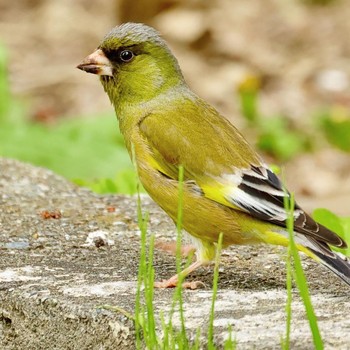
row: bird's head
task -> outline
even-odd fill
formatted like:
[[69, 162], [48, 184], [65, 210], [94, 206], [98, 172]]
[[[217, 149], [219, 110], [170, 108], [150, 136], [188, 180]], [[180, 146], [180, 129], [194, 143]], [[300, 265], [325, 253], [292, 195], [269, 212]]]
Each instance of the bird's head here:
[[166, 90], [180, 83], [183, 83], [183, 77], [177, 61], [164, 41], [156, 30], [143, 24], [131, 23], [127, 23], [116, 27], [109, 32], [104, 38], [97, 50], [83, 60], [77, 67], [86, 72], [99, 75], [105, 90], [108, 94], [112, 103], [117, 107], [119, 100], [129, 104], [141, 103], [150, 100]]

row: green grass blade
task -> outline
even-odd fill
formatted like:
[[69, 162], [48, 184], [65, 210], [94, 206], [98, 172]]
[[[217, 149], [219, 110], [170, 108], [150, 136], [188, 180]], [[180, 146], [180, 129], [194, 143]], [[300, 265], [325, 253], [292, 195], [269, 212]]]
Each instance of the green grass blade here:
[[292, 258], [291, 249], [289, 245], [288, 249], [286, 265], [287, 265], [287, 271], [286, 282], [287, 292], [286, 313], [286, 336], [284, 340], [283, 341], [282, 347], [284, 350], [288, 350], [290, 347], [290, 336], [291, 330], [292, 308], [292, 264], [291, 260]]
[[192, 347], [192, 350], [196, 350], [200, 349], [200, 341], [201, 329], [199, 328], [197, 328], [196, 334], [195, 341]]
[[219, 268], [221, 252], [222, 247], [223, 235], [224, 234], [220, 233], [217, 248], [215, 259], [214, 273], [213, 282], [213, 291], [211, 307], [209, 320], [208, 337], [208, 348], [209, 350], [213, 350], [216, 348], [214, 344], [214, 328], [215, 308], [215, 304], [217, 296], [218, 284], [219, 272]]
[[141, 232], [141, 247], [139, 265], [137, 284], [136, 298], [135, 303], [135, 323], [136, 341], [136, 345], [137, 349], [142, 349], [141, 342], [140, 332], [143, 327], [142, 326], [141, 321], [144, 321], [144, 313], [141, 306], [141, 295], [142, 287], [144, 284], [144, 277], [146, 274], [146, 232], [144, 228], [142, 216], [141, 201], [140, 195], [138, 194], [138, 202], [137, 206], [139, 227]]
[[153, 233], [150, 238], [149, 247], [147, 266], [147, 273], [145, 281], [145, 295], [147, 311], [148, 332], [148, 336], [149, 348], [156, 349], [158, 345], [156, 330], [156, 324], [154, 312], [154, 277], [155, 273], [153, 265], [154, 243], [155, 237]]
[[141, 306], [141, 297], [142, 287], [144, 284], [144, 279], [147, 271], [146, 266], [146, 231], [143, 216], [142, 209], [142, 205], [140, 193], [140, 184], [137, 171], [137, 167], [135, 158], [135, 154], [133, 144], [132, 147], [132, 162], [135, 168], [136, 172], [137, 199], [137, 212], [138, 224], [141, 234], [141, 243], [139, 264], [136, 295], [135, 302], [135, 322], [136, 344], [137, 350], [142, 348], [141, 334], [140, 336], [141, 331], [144, 327], [145, 316], [143, 308]]
[[[288, 350], [290, 347], [291, 322], [292, 316], [292, 260], [292, 256], [291, 247], [289, 244], [287, 252], [286, 265], [287, 270], [286, 279], [287, 295], [286, 308], [285, 306], [286, 312], [286, 335], [285, 339], [282, 339], [282, 347], [284, 350]], [[288, 213], [287, 222], [287, 229], [290, 230], [290, 226], [292, 230], [288, 231], [290, 236], [291, 232], [293, 233], [293, 217], [289, 214], [288, 209], [288, 204], [284, 203]]]
[[[181, 252], [182, 234], [183, 215], [184, 185], [184, 170], [183, 166], [179, 166], [178, 183], [179, 183], [178, 198], [177, 228], [176, 253], [176, 258], [177, 272], [179, 275], [181, 272], [181, 264], [182, 256]], [[188, 344], [186, 330], [184, 312], [183, 308], [182, 287], [183, 279], [181, 275], [180, 275], [179, 282], [177, 287], [175, 293], [177, 293], [177, 299], [179, 303], [179, 310], [181, 326], [181, 332], [184, 343], [188, 348]]]
[[237, 344], [236, 340], [233, 340], [232, 337], [232, 327], [230, 324], [228, 328], [228, 333], [229, 335], [224, 344], [224, 350], [235, 350], [237, 345]]
[[182, 235], [183, 213], [184, 180], [184, 170], [183, 166], [179, 166], [178, 180], [179, 184], [178, 193], [178, 203], [177, 220], [177, 224], [176, 226], [177, 230], [176, 253], [177, 273], [181, 273], [181, 249]]
[[[176, 227], [177, 231], [176, 244], [176, 263], [177, 273], [179, 277], [177, 285], [173, 295], [172, 306], [169, 315], [168, 330], [172, 329], [171, 330], [173, 344], [176, 348], [181, 349], [179, 348], [189, 349], [189, 347], [186, 329], [184, 311], [183, 307], [182, 286], [184, 278], [181, 274], [182, 269], [181, 265], [182, 257], [181, 253], [182, 235], [183, 213], [184, 179], [184, 170], [183, 166], [179, 166], [178, 183], [179, 183], [178, 194], [178, 202], [177, 223]], [[180, 332], [174, 332], [172, 324], [172, 319], [177, 303], [178, 305], [179, 314], [180, 322]]]
[[294, 215], [293, 217], [294, 209], [294, 197], [292, 193], [289, 199], [286, 195], [284, 204], [288, 214], [287, 221], [287, 227], [289, 235], [290, 247], [291, 253], [293, 257], [295, 267], [295, 277], [299, 292], [304, 304], [306, 312], [313, 338], [314, 347], [318, 350], [322, 350], [324, 347], [323, 343], [318, 326], [317, 319], [312, 304], [310, 296], [308, 289], [306, 278], [303, 270], [298, 250], [295, 243], [294, 236]]

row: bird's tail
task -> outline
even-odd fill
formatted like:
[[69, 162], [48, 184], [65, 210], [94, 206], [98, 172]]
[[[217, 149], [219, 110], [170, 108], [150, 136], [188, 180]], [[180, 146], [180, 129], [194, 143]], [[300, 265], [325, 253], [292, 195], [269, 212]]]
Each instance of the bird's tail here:
[[319, 259], [317, 259], [320, 263], [326, 267], [334, 273], [346, 283], [350, 286], [350, 263], [349, 258], [345, 257], [343, 254], [331, 251], [328, 246], [323, 245], [321, 250], [309, 248], [309, 250]]

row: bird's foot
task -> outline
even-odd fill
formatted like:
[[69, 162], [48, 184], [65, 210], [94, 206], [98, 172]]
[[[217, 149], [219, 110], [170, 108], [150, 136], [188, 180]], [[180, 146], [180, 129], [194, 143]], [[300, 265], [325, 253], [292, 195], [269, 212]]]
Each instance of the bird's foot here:
[[[164, 280], [160, 282], [155, 282], [154, 285], [155, 288], [174, 288], [177, 286], [178, 282], [178, 280], [174, 281], [172, 278], [168, 280]], [[202, 282], [200, 281], [192, 281], [190, 282], [183, 282], [182, 284], [182, 288], [185, 289], [189, 289], [194, 290], [204, 288], [207, 286]]]
[[[170, 279], [161, 281], [162, 282], [155, 282], [154, 287], [157, 288], [173, 288], [177, 286], [179, 282], [180, 276], [182, 281], [188, 275], [192, 272], [199, 268], [201, 266], [208, 263], [209, 262], [203, 261], [196, 261], [186, 268], [179, 274], [174, 275]], [[200, 281], [194, 281], [192, 282], [182, 282], [182, 288], [187, 289], [197, 289], [201, 287], [205, 287], [204, 283]]]
[[[177, 251], [177, 246], [176, 242], [168, 242], [160, 241], [155, 243], [155, 248], [166, 252], [172, 255], [176, 255]], [[181, 245], [181, 256], [183, 257], [187, 257], [195, 253], [196, 249], [193, 245]]]

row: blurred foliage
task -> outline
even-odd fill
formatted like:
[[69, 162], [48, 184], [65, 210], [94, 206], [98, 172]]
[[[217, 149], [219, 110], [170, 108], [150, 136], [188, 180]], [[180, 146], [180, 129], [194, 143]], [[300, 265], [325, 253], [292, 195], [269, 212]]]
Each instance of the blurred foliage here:
[[348, 109], [339, 106], [335, 106], [335, 107], [324, 113], [320, 117], [321, 127], [329, 142], [338, 148], [346, 152], [350, 152], [350, 113]]
[[[349, 109], [341, 106], [334, 106], [325, 111], [316, 114], [313, 119], [315, 125], [313, 130], [308, 128], [302, 128], [293, 124], [287, 117], [282, 115], [278, 116], [268, 117], [262, 116], [259, 111], [259, 93], [260, 85], [258, 77], [248, 76], [240, 83], [238, 91], [242, 114], [251, 128], [255, 131], [257, 139], [257, 147], [261, 150], [272, 156], [279, 161], [287, 161], [300, 154], [312, 151], [316, 146], [316, 140], [324, 137], [335, 147], [346, 152], [350, 152], [350, 113]], [[317, 132], [317, 137], [314, 136]]]
[[7, 53], [4, 46], [0, 44], [0, 97], [1, 95], [0, 102], [0, 123], [2, 119], [6, 114], [7, 114], [10, 108], [11, 104], [10, 94], [9, 87], [7, 72]]
[[240, 100], [241, 110], [242, 113], [248, 121], [252, 123], [257, 121], [259, 116], [258, 113], [258, 96], [260, 85], [260, 81], [257, 76], [249, 75], [238, 85], [238, 91]]
[[311, 5], [327, 5], [337, 2], [337, 0], [301, 0], [305, 3]]
[[100, 194], [114, 193], [133, 194], [137, 193], [137, 189], [136, 182], [137, 184], [136, 174], [133, 168], [127, 168], [127, 167], [119, 171], [114, 178], [101, 178], [90, 181], [82, 179], [75, 179], [73, 180], [77, 185], [87, 187], [93, 191]]
[[24, 119], [3, 122], [0, 131], [0, 155], [17, 159], [48, 168], [68, 178], [81, 178], [84, 184], [95, 189], [94, 179], [118, 177], [118, 186], [114, 188], [119, 192], [126, 193], [135, 192], [131, 190], [133, 184], [136, 190], [136, 181], [130, 175], [133, 169], [124, 145], [123, 138], [118, 132], [117, 122], [113, 115], [104, 115], [87, 118], [76, 118], [63, 121], [53, 127], [47, 126], [26, 121]]
[[257, 135], [257, 146], [263, 151], [271, 155], [279, 161], [286, 161], [303, 152], [310, 151], [312, 148], [311, 138], [304, 131], [294, 127], [285, 116], [267, 117], [261, 116], [258, 108], [259, 90], [261, 85], [258, 77], [248, 75], [241, 83], [238, 90], [241, 106], [241, 110], [242, 114], [249, 123], [249, 127], [254, 129]]
[[23, 107], [12, 98], [10, 90], [10, 86], [8, 77], [7, 52], [5, 47], [0, 41], [0, 123], [5, 122], [5, 118], [16, 118], [17, 115], [22, 113]]
[[0, 156], [9, 157], [29, 162], [36, 165], [46, 167], [68, 178], [81, 178], [80, 182], [89, 187], [104, 193], [110, 191], [124, 193], [130, 193], [135, 192], [136, 188], [135, 176], [130, 176], [134, 171], [128, 155], [125, 149], [123, 137], [119, 132], [116, 118], [112, 114], [62, 120], [56, 124], [50, 126], [28, 120], [24, 106], [19, 100], [11, 97], [8, 81], [5, 49], [0, 45], [0, 92], [2, 97], [0, 101]]
[[313, 218], [318, 222], [339, 235], [348, 245], [348, 249], [341, 249], [332, 247], [333, 250], [338, 251], [346, 255], [346, 256], [350, 256], [350, 217], [342, 217], [338, 216], [327, 209], [320, 208], [313, 211]]
[[311, 150], [312, 146], [311, 139], [305, 134], [299, 130], [293, 128], [285, 117], [274, 117], [269, 119], [263, 123], [260, 123], [259, 130], [260, 128], [257, 145], [261, 150], [270, 154], [281, 161], [285, 161], [289, 160], [297, 155]]

